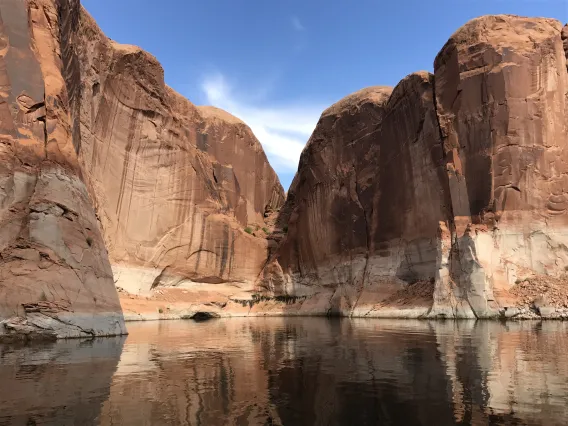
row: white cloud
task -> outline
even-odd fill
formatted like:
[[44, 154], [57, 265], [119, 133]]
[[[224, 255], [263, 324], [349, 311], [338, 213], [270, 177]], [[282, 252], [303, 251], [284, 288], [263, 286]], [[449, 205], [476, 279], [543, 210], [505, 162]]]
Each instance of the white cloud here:
[[293, 28], [297, 31], [304, 31], [305, 29], [305, 28], [297, 16], [293, 16], [291, 19], [291, 21]]
[[253, 105], [244, 97], [235, 92], [222, 74], [218, 73], [207, 77], [203, 81], [201, 87], [205, 94], [209, 104], [225, 110], [243, 120], [251, 129], [263, 146], [273, 168], [278, 172], [290, 173], [296, 171], [302, 149], [313, 131], [321, 113], [325, 107], [318, 105], [282, 105], [274, 104], [264, 107]]

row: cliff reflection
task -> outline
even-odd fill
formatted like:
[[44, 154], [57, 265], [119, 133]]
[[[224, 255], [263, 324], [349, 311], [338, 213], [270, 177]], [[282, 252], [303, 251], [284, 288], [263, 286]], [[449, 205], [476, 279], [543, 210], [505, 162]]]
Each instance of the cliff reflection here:
[[[20, 405], [15, 415], [4, 419], [25, 421], [25, 415], [45, 413], [45, 418], [69, 420], [59, 408], [63, 405], [79, 406], [77, 399], [90, 410], [90, 417], [83, 417], [84, 424], [123, 425], [175, 424], [192, 425], [230, 425], [437, 424], [565, 424], [568, 417], [568, 324], [559, 322], [502, 324], [493, 322], [439, 322], [329, 319], [319, 318], [232, 318], [201, 323], [173, 321], [132, 324], [117, 366], [115, 354], [109, 353], [107, 363], [95, 360], [95, 364], [71, 362], [76, 347], [58, 350], [68, 358], [60, 356], [55, 363], [48, 357], [22, 353], [4, 352], [0, 380], [18, 391], [18, 396], [2, 387], [2, 407], [15, 408], [18, 401], [32, 401]], [[37, 365], [21, 374], [17, 373], [30, 364]], [[111, 374], [102, 368], [103, 364], [110, 368]], [[33, 377], [36, 384], [32, 387], [29, 382]]]
[[108, 398], [111, 380], [118, 363], [125, 337], [101, 338], [89, 341], [81, 340], [71, 340], [43, 345], [19, 346], [0, 345], [0, 425], [81, 425], [98, 424], [99, 420], [101, 404]]
[[288, 425], [367, 424], [451, 424], [520, 423], [563, 424], [568, 417], [568, 366], [563, 360], [568, 350], [567, 324], [557, 322], [543, 323], [444, 322], [354, 320], [331, 320], [315, 318], [218, 319], [207, 323], [168, 322], [133, 325], [114, 378], [109, 399], [103, 406], [103, 424], [127, 424], [135, 419], [142, 424], [284, 424]]

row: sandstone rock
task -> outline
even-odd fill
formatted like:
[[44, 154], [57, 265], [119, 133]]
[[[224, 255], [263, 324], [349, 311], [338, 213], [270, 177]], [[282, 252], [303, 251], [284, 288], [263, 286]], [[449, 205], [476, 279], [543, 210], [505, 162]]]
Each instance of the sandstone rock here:
[[[0, 318], [14, 318], [2, 327], [4, 335], [45, 328], [58, 337], [125, 333], [122, 314], [113, 282], [130, 293], [150, 295], [152, 290], [164, 286], [180, 286], [196, 293], [203, 292], [217, 300], [216, 292], [223, 290], [225, 303], [233, 292], [250, 291], [267, 258], [268, 244], [263, 228], [269, 230], [268, 219], [284, 202], [284, 192], [257, 139], [241, 120], [214, 107], [197, 107], [165, 85], [163, 69], [154, 57], [134, 46], [122, 45], [107, 39], [77, 0], [0, 0], [0, 155], [3, 161], [0, 170], [0, 248], [3, 262], [0, 271]], [[249, 226], [258, 237], [243, 232]]]
[[433, 280], [437, 274], [438, 224], [445, 211], [441, 182], [443, 171], [442, 152], [433, 96], [433, 76], [425, 72], [409, 75], [394, 89], [378, 87], [364, 90], [346, 98], [324, 112], [301, 158], [299, 170], [290, 190], [282, 215], [287, 215], [288, 233], [278, 250], [277, 258], [266, 270], [261, 285], [273, 292], [307, 295], [324, 288], [342, 289], [338, 294], [330, 299], [330, 312], [349, 314], [357, 307], [357, 316], [373, 311], [375, 304], [408, 287], [409, 283], [422, 278]]
[[284, 200], [284, 192], [257, 139], [243, 122], [228, 113], [213, 107], [197, 107], [165, 85], [163, 70], [154, 57], [136, 47], [117, 44], [108, 39], [84, 10], [71, 7], [68, 13], [78, 22], [78, 29], [69, 33], [67, 37], [71, 41], [74, 69], [69, 71], [82, 81], [75, 98], [75, 117], [81, 124], [77, 132], [80, 145], [80, 159], [86, 181], [100, 219], [117, 286], [136, 294], [150, 294], [151, 289], [163, 286], [184, 286], [190, 288], [196, 283], [209, 283], [213, 288], [220, 283], [237, 283], [237, 291], [252, 290], [255, 281], [266, 260], [268, 247], [264, 232], [257, 238], [243, 231], [248, 227], [255, 230], [266, 227], [265, 213], [279, 209]]
[[83, 180], [73, 140], [69, 98], [64, 82], [64, 65], [58, 57], [66, 42], [59, 35], [59, 17], [55, 3], [44, 1], [0, 0], [0, 318], [6, 319], [0, 327], [0, 339], [23, 333], [27, 338], [44, 337], [71, 337], [125, 334], [124, 321], [112, 278], [112, 272], [91, 201]]
[[468, 292], [467, 299], [478, 317], [489, 313], [496, 294], [514, 286], [517, 271], [556, 276], [563, 273], [568, 261], [567, 242], [566, 186], [568, 182], [566, 172], [566, 96], [568, 85], [560, 22], [548, 19], [532, 19], [513, 16], [489, 16], [472, 20], [455, 33], [437, 56], [435, 63], [435, 86], [438, 115], [447, 163], [456, 253], [455, 260], [461, 270], [456, 286]]
[[567, 120], [568, 78], [566, 63], [568, 29], [552, 19], [489, 15], [469, 22], [452, 36], [435, 59], [434, 75], [423, 71], [406, 76], [395, 88], [373, 87], [351, 94], [325, 111], [304, 151], [285, 204], [283, 190], [253, 132], [237, 118], [217, 108], [196, 106], [164, 84], [164, 71], [154, 57], [136, 47], [113, 42], [104, 35], [77, 0], [0, 0], [0, 316], [3, 320], [0, 335], [31, 334], [67, 337], [119, 334], [125, 331], [113, 278], [129, 318], [177, 318], [205, 311], [215, 316], [250, 315], [333, 315], [450, 318], [488, 318], [501, 316], [505, 306], [517, 305], [520, 317], [537, 315], [528, 309], [536, 293], [548, 293], [556, 313], [567, 301], [563, 275], [568, 267], [568, 203]]
[[[562, 27], [556, 20], [510, 16], [487, 16], [470, 21], [450, 38], [435, 60], [435, 76], [419, 72], [403, 79], [392, 92], [386, 88], [369, 88], [349, 96], [324, 112], [302, 155], [298, 171], [276, 225], [289, 231], [274, 251], [257, 284], [264, 293], [312, 296], [324, 289], [333, 293], [327, 305], [329, 312], [361, 316], [395, 308], [387, 303], [395, 294], [410, 293], [411, 285], [418, 280], [434, 281], [434, 289], [425, 314], [432, 317], [488, 318], [500, 316], [500, 299], [505, 307], [518, 275], [559, 277], [568, 265], [568, 205], [566, 105], [568, 85]], [[420, 306], [417, 298], [408, 308]]]
[[513, 307], [511, 308], [505, 308], [504, 314], [505, 318], [513, 318], [521, 314], [521, 310], [518, 308]]
[[548, 319], [552, 319], [558, 317], [560, 317], [557, 312], [556, 308], [552, 307], [543, 307], [545, 306], [538, 308], [539, 313], [542, 318]]

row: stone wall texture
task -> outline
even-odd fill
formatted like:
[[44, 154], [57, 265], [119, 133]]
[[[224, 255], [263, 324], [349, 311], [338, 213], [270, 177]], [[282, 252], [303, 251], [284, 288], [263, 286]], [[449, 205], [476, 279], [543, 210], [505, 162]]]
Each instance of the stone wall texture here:
[[325, 110], [300, 159], [299, 168], [287, 196], [253, 132], [240, 119], [214, 107], [196, 106], [165, 84], [163, 68], [152, 55], [134, 46], [119, 44], [107, 38], [77, 0], [0, 0], [0, 335], [54, 338], [124, 334], [124, 320], [241, 315], [332, 315], [422, 318], [568, 318], [568, 71], [568, 28], [553, 19], [485, 15], [459, 28], [434, 59], [434, 74], [424, 71], [409, 74], [395, 87], [370, 87], [350, 95]]
[[53, 338], [119, 334], [125, 333], [124, 319], [116, 287], [135, 295], [147, 295], [163, 286], [196, 286], [206, 292], [251, 290], [267, 258], [269, 217], [285, 202], [283, 190], [260, 145], [248, 127], [234, 116], [213, 107], [197, 107], [164, 84], [164, 71], [155, 58], [137, 47], [117, 44], [106, 37], [77, 0], [0, 0], [0, 255], [0, 335]]
[[[564, 275], [568, 267], [568, 186], [567, 113], [568, 79], [565, 51], [568, 33], [557, 20], [511, 16], [486, 16], [470, 21], [453, 35], [435, 59], [433, 75], [423, 71], [409, 75], [394, 88], [371, 87], [348, 96], [324, 112], [301, 157], [299, 168], [278, 221], [288, 230], [257, 283], [268, 294], [289, 294], [306, 300], [294, 310], [358, 316], [440, 317], [551, 316], [565, 315], [568, 304], [568, 286]], [[521, 298], [526, 287], [539, 287], [541, 294], [536, 301]]]

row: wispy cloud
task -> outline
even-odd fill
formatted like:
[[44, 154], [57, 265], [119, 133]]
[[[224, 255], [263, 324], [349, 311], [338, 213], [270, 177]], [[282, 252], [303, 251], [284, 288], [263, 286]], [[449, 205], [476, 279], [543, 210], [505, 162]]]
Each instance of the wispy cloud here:
[[278, 172], [287, 173], [294, 172], [297, 168], [300, 155], [305, 144], [316, 125], [324, 106], [318, 105], [284, 105], [276, 103], [264, 102], [253, 105], [246, 97], [241, 95], [243, 91], [235, 91], [231, 86], [223, 74], [217, 73], [206, 77], [203, 81], [201, 87], [209, 104], [224, 109], [244, 121], [252, 130], [261, 143], [274, 169]]
[[297, 31], [304, 31], [305, 29], [305, 27], [297, 16], [293, 16], [291, 17], [291, 21], [293, 28]]

